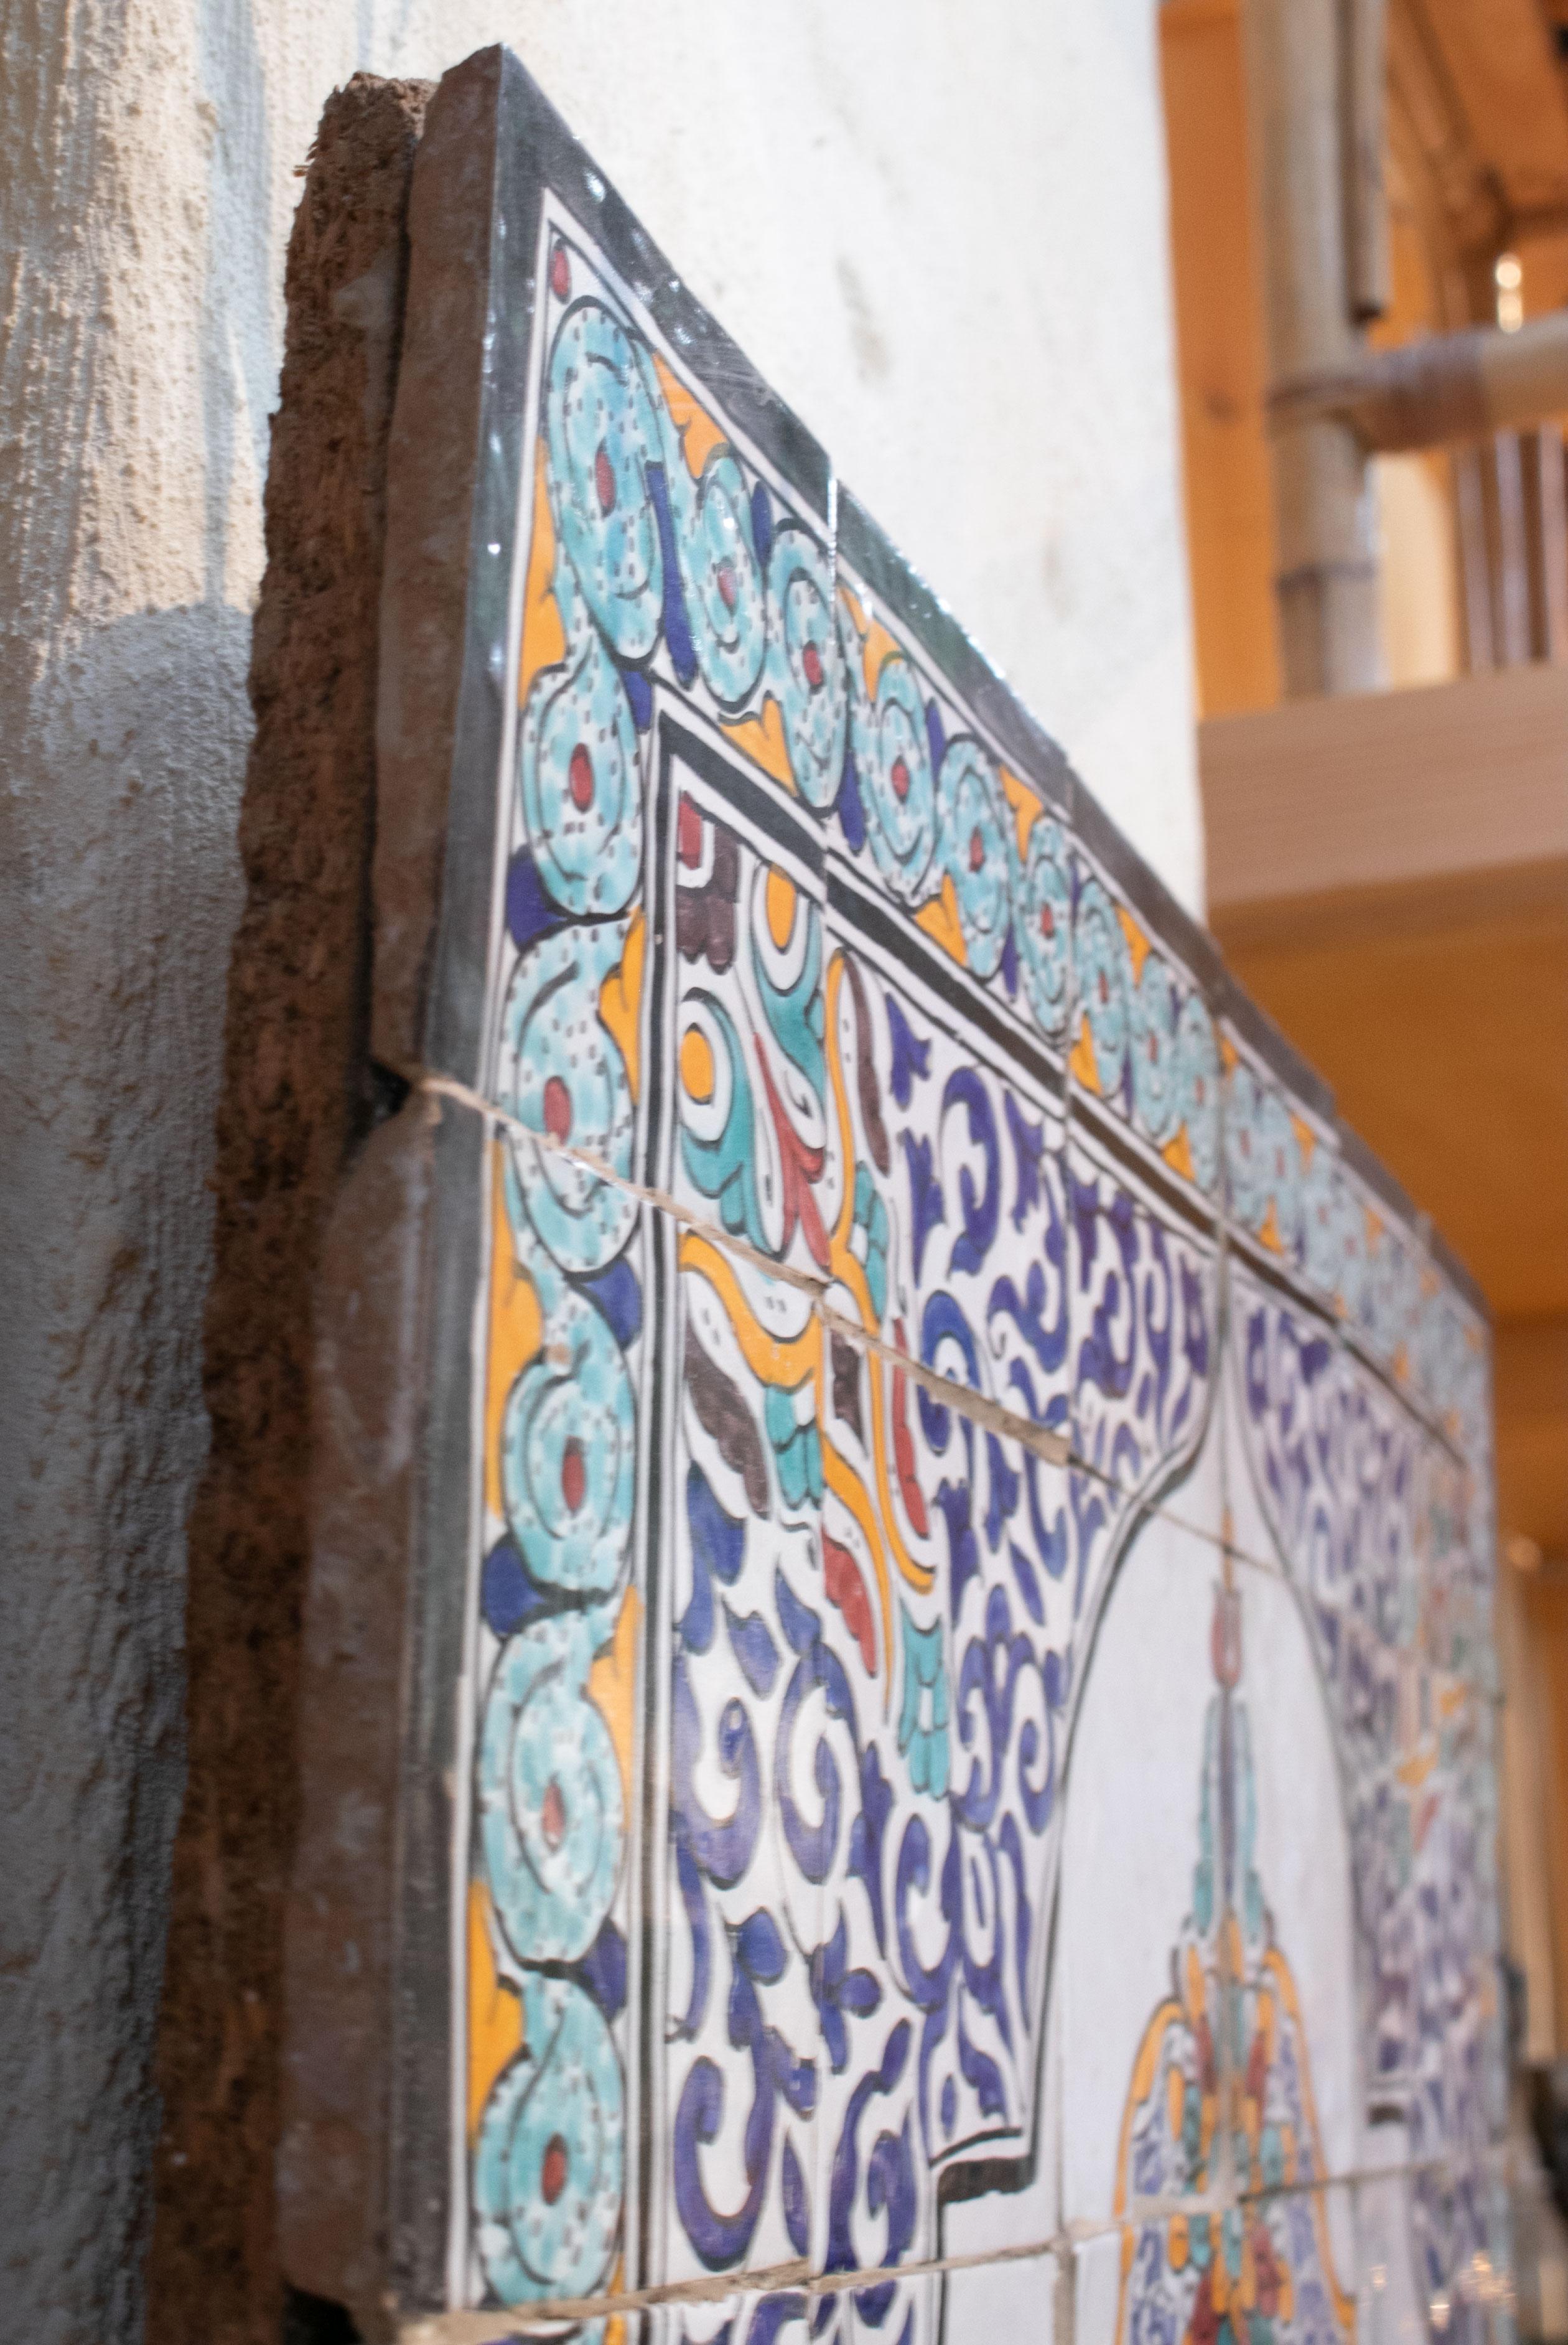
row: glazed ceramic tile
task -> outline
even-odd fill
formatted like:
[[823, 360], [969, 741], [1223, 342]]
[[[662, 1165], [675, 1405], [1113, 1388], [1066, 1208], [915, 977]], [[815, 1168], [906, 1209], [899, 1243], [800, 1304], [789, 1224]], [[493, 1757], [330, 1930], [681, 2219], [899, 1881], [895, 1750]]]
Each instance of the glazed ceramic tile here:
[[1071, 1325], [1070, 1422], [1074, 1452], [1086, 1468], [1073, 1481], [1074, 1566], [1087, 1605], [1097, 1602], [1128, 1529], [1148, 1508], [1168, 1503], [1218, 1540], [1222, 1513], [1213, 1476], [1194, 1477], [1212, 1415], [1220, 1336], [1219, 1223], [1221, 1084], [1213, 1003], [1219, 970], [1212, 947], [1131, 855], [1087, 792], [1076, 792], [1070, 878], [1072, 969], [1069, 1032], [1068, 1254]]
[[1138, 2208], [1205, 2195], [1221, 2184], [1227, 2039], [1219, 2008], [1221, 1950], [1233, 1920], [1225, 1836], [1236, 1763], [1220, 1742], [1229, 1692], [1215, 1676], [1222, 1559], [1208, 1542], [1156, 1517], [1129, 1542], [1105, 1604], [1073, 1725], [1067, 1788], [1049, 2037], [1060, 2082], [1061, 2213], [1066, 2223], [1101, 2223]]
[[1422, 2345], [1433, 2335], [1473, 2344], [1512, 2330], [1514, 2297], [1504, 2172], [1500, 2161], [1485, 2158], [1412, 2170], [1403, 2165], [1361, 2182], [1358, 2191], [1358, 2219], [1362, 2246], [1363, 2336], [1373, 2345]]
[[[371, 1985], [298, 1954], [296, 2063], [344, 2020], [375, 2050], [353, 2121], [303, 2122], [289, 2157], [385, 2279], [372, 2317], [491, 2307], [606, 2345], [959, 2340], [1000, 2319], [1156, 2345], [1259, 2330], [1349, 2345], [1355, 2254], [1319, 2184], [1399, 2135], [1406, 2255], [1478, 2253], [1468, 2198], [1431, 2176], [1487, 2170], [1502, 2066], [1493, 1995], [1486, 1336], [1474, 1294], [952, 619], [833, 477], [828, 460], [695, 304], [511, 59], [490, 52], [441, 86], [420, 160], [389, 523], [373, 994], [377, 1048], [411, 1092], [367, 1154], [404, 1183], [322, 1311], [344, 1325], [389, 1263], [409, 1299], [359, 1408], [393, 1467], [322, 1450], [375, 1489], [398, 1637], [397, 1865], [341, 1893], [378, 1956]], [[305, 1798], [348, 1831], [353, 1789], [311, 1776]]]
[[1081, 2246], [1077, 2252], [1075, 2336], [1085, 2345], [1174, 2345], [1177, 2340], [1259, 2334], [1300, 2345], [1312, 2340], [1349, 2345], [1358, 2337], [1356, 2209], [1351, 2189], [1325, 2188], [1244, 2202], [1213, 2213], [1194, 2212], [1145, 2222]]
[[955, 2270], [947, 2279], [944, 2339], [953, 2345], [965, 2339], [994, 2337], [1027, 2337], [1039, 2345], [1054, 2345], [1063, 2265], [1071, 2258], [1054, 2253], [1015, 2257]]
[[[1238, 1877], [1247, 1883], [1238, 1905], [1253, 1985], [1249, 1989], [1264, 2038], [1290, 2038], [1290, 2081], [1275, 2096], [1250, 2091], [1255, 2027], [1241, 2068], [1238, 2154], [1248, 2188], [1261, 2189], [1356, 2172], [1365, 2161], [1366, 2080], [1362, 2071], [1354, 1870], [1336, 1742], [1322, 1699], [1319, 1663], [1299, 1594], [1286, 1577], [1240, 1566], [1236, 1572], [1234, 1721], [1244, 1788], [1238, 1827]], [[1244, 1492], [1234, 1512], [1238, 1540], [1252, 1528]]]

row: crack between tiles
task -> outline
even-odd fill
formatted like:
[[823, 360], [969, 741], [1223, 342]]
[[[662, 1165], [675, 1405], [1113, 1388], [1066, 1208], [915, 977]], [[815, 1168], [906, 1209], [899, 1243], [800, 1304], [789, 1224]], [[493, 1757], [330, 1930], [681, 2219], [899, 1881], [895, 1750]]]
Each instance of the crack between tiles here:
[[[1104, 1487], [1118, 1504], [1136, 1506], [1229, 1558], [1290, 1586], [1293, 1584], [1280, 1560], [1255, 1553], [1163, 1503], [1139, 1499], [1104, 1469], [1075, 1452], [1069, 1440], [926, 1366], [839, 1310], [828, 1300], [833, 1281], [774, 1260], [660, 1188], [633, 1182], [592, 1152], [540, 1132], [459, 1080], [424, 1069], [400, 1068], [411, 1090], [427, 1097], [444, 1098], [532, 1145], [541, 1154], [568, 1162], [645, 1207], [651, 1207], [690, 1230], [729, 1256], [806, 1295], [826, 1330], [901, 1372], [936, 1401], [986, 1431], [1018, 1444], [1051, 1466], [1082, 1475]], [[1486, 1700], [1488, 1690], [1475, 1685], [1469, 1690]]]
[[[564, 2327], [667, 2305], [709, 2303], [788, 2291], [821, 2299], [869, 2288], [1051, 2257], [1066, 2261], [1077, 2249], [1156, 2221], [1223, 2215], [1233, 2208], [1454, 2171], [1462, 2161], [1439, 2157], [1351, 2169], [1332, 2176], [1264, 2188], [1135, 2199], [1125, 2217], [1071, 2222], [1050, 2235], [1008, 2245], [900, 2264], [818, 2274], [805, 2259], [732, 2274], [700, 2276], [599, 2296], [547, 2299], [528, 2305], [425, 2316], [400, 2326], [397, 2345], [507, 2345], [515, 2338], [555, 2335]], [[1482, 2162], [1512, 2159], [1507, 2143], [1488, 2145]]]

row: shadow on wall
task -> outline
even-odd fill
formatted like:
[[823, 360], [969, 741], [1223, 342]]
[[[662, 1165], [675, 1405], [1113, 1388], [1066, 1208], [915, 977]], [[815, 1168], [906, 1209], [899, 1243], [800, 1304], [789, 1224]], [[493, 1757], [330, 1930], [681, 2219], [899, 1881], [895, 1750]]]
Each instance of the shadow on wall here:
[[157, 2113], [150, 2078], [166, 1927], [169, 1853], [183, 1788], [185, 1519], [207, 1440], [199, 1374], [212, 1210], [207, 1191], [230, 937], [241, 901], [235, 828], [248, 736], [249, 614], [212, 602], [130, 617], [68, 644], [26, 695], [1, 699], [6, 772], [0, 821], [0, 1242], [7, 1284], [0, 1354], [0, 1510], [7, 1608], [0, 1650], [0, 1973], [9, 1991], [0, 2059], [0, 2271], [7, 2334], [117, 2340], [139, 2334], [142, 2247]]

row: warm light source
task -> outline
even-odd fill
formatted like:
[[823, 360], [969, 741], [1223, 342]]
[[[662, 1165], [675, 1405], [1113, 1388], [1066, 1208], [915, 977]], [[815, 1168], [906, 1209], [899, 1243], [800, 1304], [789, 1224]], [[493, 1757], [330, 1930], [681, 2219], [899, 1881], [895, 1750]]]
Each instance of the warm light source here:
[[1503, 253], [1496, 259], [1493, 269], [1497, 323], [1503, 331], [1517, 331], [1523, 322], [1522, 274], [1521, 262], [1514, 253]]
[[1517, 1570], [1527, 1573], [1538, 1570], [1543, 1563], [1543, 1551], [1538, 1542], [1524, 1534], [1516, 1533], [1508, 1536], [1504, 1543], [1504, 1552], [1509, 1564]]

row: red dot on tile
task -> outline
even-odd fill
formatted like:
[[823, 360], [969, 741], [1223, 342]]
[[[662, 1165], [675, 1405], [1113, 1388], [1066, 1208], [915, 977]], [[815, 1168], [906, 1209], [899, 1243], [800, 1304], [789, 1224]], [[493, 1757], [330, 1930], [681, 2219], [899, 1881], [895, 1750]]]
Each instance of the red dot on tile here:
[[816, 643], [808, 640], [802, 654], [802, 665], [809, 686], [814, 692], [821, 686], [824, 676], [823, 662]]
[[580, 742], [572, 750], [569, 765], [569, 786], [573, 803], [580, 811], [585, 811], [592, 801], [594, 780], [592, 758], [586, 746]]
[[602, 512], [607, 516], [616, 503], [616, 487], [613, 469], [605, 444], [602, 442], [596, 453], [594, 462], [595, 487]]
[[547, 1080], [543, 1092], [543, 1109], [545, 1130], [549, 1136], [559, 1143], [563, 1143], [570, 1136], [572, 1121], [571, 1100], [565, 1082], [561, 1076], [553, 1074]]
[[564, 245], [558, 241], [554, 248], [551, 267], [551, 287], [557, 298], [563, 300], [569, 298], [571, 290], [571, 270]]
[[728, 611], [734, 612], [738, 599], [738, 582], [733, 565], [726, 561], [719, 565], [716, 574], [716, 582], [720, 596]]
[[551, 2137], [542, 2155], [541, 2169], [541, 2194], [547, 2205], [553, 2205], [561, 2196], [567, 2180], [569, 2163], [567, 2145], [560, 2133]]
[[1043, 939], [1048, 940], [1054, 936], [1056, 924], [1051, 908], [1048, 904], [1041, 907], [1039, 917], [1039, 930]]
[[703, 820], [690, 798], [682, 797], [679, 807], [677, 823], [678, 853], [681, 861], [689, 868], [696, 868], [701, 862], [703, 848]]
[[890, 771], [890, 780], [896, 797], [902, 802], [907, 798], [910, 786], [910, 778], [907, 765], [902, 756], [895, 760]]
[[574, 1513], [582, 1507], [586, 1488], [586, 1470], [582, 1445], [575, 1438], [568, 1440], [563, 1452], [561, 1480], [562, 1498], [568, 1509]]
[[972, 832], [969, 848], [969, 866], [972, 871], [979, 871], [985, 860], [985, 848], [983, 836], [979, 827], [976, 827]]
[[558, 1779], [552, 1778], [545, 1792], [541, 1812], [541, 1828], [547, 1845], [552, 1850], [559, 1847], [565, 1834], [566, 1824], [565, 1801]]

